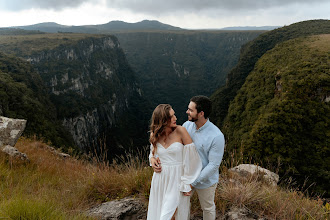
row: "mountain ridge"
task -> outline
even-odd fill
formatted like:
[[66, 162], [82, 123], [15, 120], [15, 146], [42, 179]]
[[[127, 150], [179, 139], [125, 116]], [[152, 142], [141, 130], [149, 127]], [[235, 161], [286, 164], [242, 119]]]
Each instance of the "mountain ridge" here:
[[131, 23], [126, 22], [117, 20], [103, 24], [89, 25], [63, 25], [53, 22], [47, 22], [39, 23], [31, 25], [19, 26], [13, 26], [9, 28], [17, 28], [25, 30], [36, 30], [53, 33], [58, 32], [93, 33], [101, 33], [105, 31], [114, 31], [137, 30], [184, 30], [184, 29], [166, 24], [160, 22], [155, 20], [143, 20], [139, 22]]

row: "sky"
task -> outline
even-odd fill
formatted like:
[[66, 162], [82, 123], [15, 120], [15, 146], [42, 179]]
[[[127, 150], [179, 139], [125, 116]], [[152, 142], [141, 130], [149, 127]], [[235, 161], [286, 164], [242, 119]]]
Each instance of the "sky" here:
[[330, 0], [0, 0], [0, 27], [22, 26], [35, 24], [45, 22], [55, 22], [59, 24], [72, 26], [103, 24], [116, 20], [132, 23], [139, 22], [143, 20], [157, 20], [166, 24], [187, 29], [218, 29], [226, 27], [247, 26], [282, 26], [306, 20], [321, 19], [330, 19]]

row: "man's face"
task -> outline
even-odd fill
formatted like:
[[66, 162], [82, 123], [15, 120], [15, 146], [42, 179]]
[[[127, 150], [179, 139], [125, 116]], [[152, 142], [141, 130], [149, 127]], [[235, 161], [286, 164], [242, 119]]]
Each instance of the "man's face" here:
[[188, 110], [186, 112], [188, 116], [188, 120], [194, 122], [196, 122], [198, 119], [198, 113], [196, 107], [196, 103], [192, 102], [190, 102], [188, 106]]

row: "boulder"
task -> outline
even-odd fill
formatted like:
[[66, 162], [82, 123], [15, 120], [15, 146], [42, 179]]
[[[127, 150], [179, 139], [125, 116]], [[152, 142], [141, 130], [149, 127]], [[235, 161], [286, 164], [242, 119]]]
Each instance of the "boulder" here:
[[91, 209], [86, 213], [89, 215], [95, 217], [97, 217], [103, 220], [145, 220], [146, 218], [146, 212], [147, 212], [142, 203], [142, 202], [137, 199], [130, 197], [125, 198], [120, 200], [116, 200], [104, 203], [98, 206]]
[[234, 172], [239, 174], [241, 176], [246, 176], [247, 174], [254, 175], [254, 174], [261, 175], [261, 176], [265, 181], [271, 185], [276, 186], [279, 180], [279, 175], [266, 169], [256, 165], [250, 164], [241, 164], [237, 166], [230, 169], [229, 170], [230, 172]]
[[26, 126], [26, 120], [20, 119], [14, 119], [1, 116], [0, 117], [0, 150], [13, 157], [15, 157], [25, 161], [29, 161], [28, 156], [27, 158], [26, 154], [20, 152], [14, 147], [19, 137], [20, 137], [24, 130]]
[[29, 161], [29, 160], [26, 154], [22, 153], [16, 149], [16, 148], [9, 145], [7, 145], [1, 150], [4, 152], [13, 157], [18, 158], [25, 161]]
[[0, 117], [0, 149], [7, 145], [14, 147], [18, 139], [24, 131], [26, 124], [27, 121], [22, 119], [14, 119], [1, 116]]

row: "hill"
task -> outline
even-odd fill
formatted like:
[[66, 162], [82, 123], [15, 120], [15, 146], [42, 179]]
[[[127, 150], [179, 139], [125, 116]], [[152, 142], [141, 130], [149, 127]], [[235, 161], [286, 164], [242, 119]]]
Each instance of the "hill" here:
[[31, 25], [21, 26], [16, 26], [11, 28], [16, 28], [26, 30], [35, 30], [43, 32], [55, 33], [60, 32], [85, 33], [109, 33], [115, 31], [124, 31], [133, 30], [131, 31], [140, 30], [180, 30], [182, 29], [180, 28], [169, 25], [153, 20], [144, 20], [139, 22], [133, 23], [129, 23], [121, 21], [111, 21], [105, 24], [93, 25], [71, 26], [62, 25], [52, 22], [48, 22]]
[[255, 64], [261, 56], [269, 50], [275, 47], [279, 43], [299, 37], [308, 36], [319, 34], [330, 34], [330, 20], [311, 20], [300, 22], [264, 33], [259, 36], [255, 39], [242, 46], [240, 56], [238, 63], [228, 74], [226, 81], [226, 85], [219, 88], [212, 94], [211, 98], [214, 104], [213, 114], [211, 116], [212, 120], [217, 126], [222, 127], [223, 125], [223, 121], [227, 115], [229, 104], [235, 97], [239, 89], [240, 89], [249, 73], [253, 70]]
[[256, 163], [261, 161], [265, 164], [268, 163], [275, 167], [277, 163], [281, 163], [280, 176], [288, 175], [294, 177], [301, 185], [304, 181], [308, 185], [316, 184], [310, 188], [329, 197], [330, 190], [329, 186], [330, 178], [329, 174], [330, 154], [329, 148], [330, 132], [330, 108], [329, 104], [330, 86], [330, 67], [329, 63], [330, 39], [330, 34], [296, 38], [279, 44], [264, 54], [257, 62], [228, 108], [228, 114], [224, 122], [223, 130], [226, 135], [228, 151], [242, 151], [245, 157], [253, 158]]

